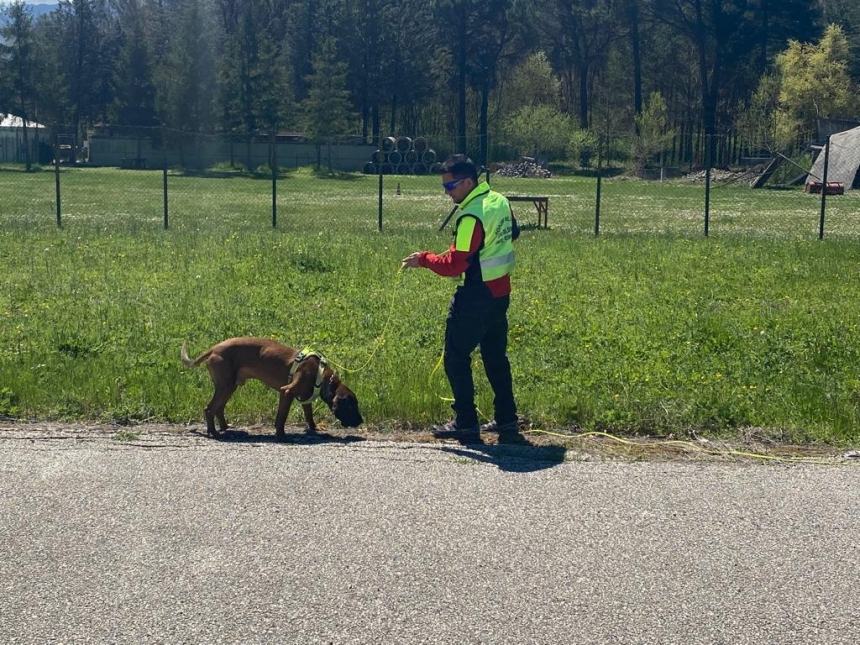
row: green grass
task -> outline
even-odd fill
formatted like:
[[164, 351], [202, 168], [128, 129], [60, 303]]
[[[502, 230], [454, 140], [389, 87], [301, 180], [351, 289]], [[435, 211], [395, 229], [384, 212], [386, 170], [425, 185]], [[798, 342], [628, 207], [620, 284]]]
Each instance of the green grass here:
[[[446, 420], [448, 386], [437, 364], [452, 281], [423, 270], [397, 273], [400, 258], [418, 248], [445, 249], [451, 236], [435, 229], [451, 207], [434, 177], [385, 177], [385, 229], [377, 233], [377, 177], [324, 179], [305, 169], [287, 173], [278, 184], [279, 225], [271, 228], [271, 183], [265, 179], [170, 176], [170, 231], [162, 230], [161, 173], [107, 169], [63, 170], [63, 229], [56, 228], [53, 173], [0, 172], [0, 414], [42, 418], [197, 421], [211, 392], [205, 370], [185, 371], [177, 355], [184, 339], [193, 354], [230, 335], [259, 335], [317, 349], [347, 368], [367, 367], [343, 377], [358, 394], [366, 420], [381, 428]], [[519, 407], [533, 422], [550, 427], [574, 425], [630, 433], [723, 433], [754, 425], [786, 439], [849, 442], [860, 438], [860, 287], [860, 195], [828, 199], [827, 239], [817, 241], [819, 199], [796, 191], [752, 191], [740, 185], [713, 189], [711, 238], [702, 237], [703, 187], [679, 182], [660, 184], [621, 179], [604, 181], [600, 238], [593, 237], [594, 179], [572, 177], [552, 180], [494, 179], [501, 192], [550, 195], [550, 231], [526, 230], [517, 245], [518, 260], [510, 318], [510, 352]], [[228, 419], [237, 423], [272, 422], [277, 396], [253, 382], [240, 390], [228, 406]], [[492, 411], [490, 388], [476, 361], [475, 370], [481, 411]], [[536, 220], [531, 208], [517, 204], [522, 223]]]

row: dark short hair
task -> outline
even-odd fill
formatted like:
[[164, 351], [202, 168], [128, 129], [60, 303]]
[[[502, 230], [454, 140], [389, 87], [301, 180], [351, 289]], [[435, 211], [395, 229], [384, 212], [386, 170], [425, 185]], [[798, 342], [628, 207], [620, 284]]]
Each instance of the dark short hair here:
[[441, 166], [440, 174], [450, 174], [457, 178], [470, 178], [477, 183], [478, 173], [477, 168], [473, 161], [467, 156], [463, 154], [454, 154], [447, 158]]

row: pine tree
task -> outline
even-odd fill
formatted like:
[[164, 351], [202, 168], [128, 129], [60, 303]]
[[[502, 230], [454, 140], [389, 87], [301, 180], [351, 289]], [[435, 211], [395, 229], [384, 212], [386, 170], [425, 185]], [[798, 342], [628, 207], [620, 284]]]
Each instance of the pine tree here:
[[[106, 120], [109, 106], [113, 100], [112, 91], [113, 67], [116, 56], [114, 44], [108, 36], [110, 18], [105, 0], [61, 0], [46, 34], [50, 35], [53, 48], [50, 64], [55, 71], [56, 86], [44, 89], [43, 93], [54, 93], [62, 95], [54, 97], [53, 104], [58, 118], [57, 127], [64, 126], [72, 133], [74, 140], [72, 151], [74, 161], [79, 140], [84, 130], [98, 120]], [[49, 51], [47, 43], [43, 50]]]
[[289, 15], [287, 1], [277, 0], [265, 4], [262, 8], [257, 20], [261, 27], [258, 43], [259, 49], [257, 60], [257, 76], [259, 80], [259, 90], [255, 98], [255, 110], [260, 127], [272, 135], [280, 128], [291, 120], [290, 108], [292, 104], [292, 89], [290, 81], [290, 51], [287, 42]]
[[214, 109], [216, 80], [213, 50], [211, 45], [212, 35], [211, 21], [206, 8], [201, 0], [187, 0], [180, 6], [176, 7], [176, 29], [168, 46], [166, 61], [162, 72], [164, 121], [171, 127], [186, 132], [208, 132], [214, 130]]
[[[848, 41], [851, 52], [850, 63], [850, 69], [852, 76], [856, 82], [860, 82], [860, 4], [855, 0], [818, 0], [822, 15], [822, 20], [824, 25], [835, 24], [841, 26]], [[800, 37], [795, 34], [795, 38]]]
[[385, 27], [385, 13], [392, 0], [347, 0], [345, 11], [346, 22], [355, 27], [343, 32], [341, 41], [347, 54], [347, 63], [349, 67], [348, 82], [355, 104], [361, 117], [361, 129], [363, 140], [378, 141], [380, 128], [380, 110], [386, 94], [386, 78], [385, 68], [387, 61], [391, 60], [390, 48], [391, 40], [385, 37], [389, 32]]
[[222, 53], [219, 74], [223, 125], [228, 131], [245, 135], [247, 158], [246, 167], [251, 165], [250, 146], [251, 138], [261, 132], [271, 136], [288, 118], [288, 109], [291, 103], [289, 83], [289, 52], [286, 45], [290, 3], [286, 0], [270, 0], [266, 2], [238, 2], [234, 0], [221, 0], [222, 38], [220, 49]]
[[590, 89], [594, 74], [605, 64], [610, 44], [617, 34], [617, 22], [613, 13], [613, 3], [609, 0], [544, 0], [543, 10], [539, 13], [547, 54], [563, 78], [563, 90], [569, 111], [573, 112], [574, 97], [578, 98], [579, 125], [582, 130], [588, 128], [591, 106]]
[[16, 0], [1, 11], [7, 22], [0, 30], [0, 78], [5, 86], [5, 94], [9, 105], [22, 120], [22, 131], [26, 170], [30, 172], [32, 165], [29, 142], [28, 121], [32, 116], [37, 92], [35, 83], [36, 77], [36, 60], [34, 55], [33, 30], [33, 22], [31, 14], [22, 0]]
[[145, 37], [144, 18], [139, 0], [123, 0], [119, 17], [120, 34], [118, 39], [119, 57], [115, 72], [115, 97], [112, 111], [114, 123], [124, 125], [139, 127], [151, 127], [157, 123], [155, 108], [155, 89], [147, 44]]
[[254, 4], [237, 0], [219, 0], [222, 35], [219, 47], [221, 54], [218, 74], [223, 128], [231, 133], [244, 135], [246, 146], [246, 168], [251, 171], [251, 139], [257, 129], [257, 122], [254, 110], [254, 97], [257, 91], [258, 80], [256, 76], [258, 49], [257, 37], [258, 31], [255, 21]]
[[318, 153], [317, 167], [320, 167], [320, 146], [325, 143], [329, 149], [329, 170], [331, 171], [331, 154], [330, 146], [337, 136], [345, 134], [348, 130], [351, 119], [349, 92], [347, 88], [347, 65], [338, 59], [335, 39], [329, 37], [322, 40], [314, 56], [313, 71], [307, 79], [308, 95], [302, 103], [303, 123], [307, 136], [317, 145]]

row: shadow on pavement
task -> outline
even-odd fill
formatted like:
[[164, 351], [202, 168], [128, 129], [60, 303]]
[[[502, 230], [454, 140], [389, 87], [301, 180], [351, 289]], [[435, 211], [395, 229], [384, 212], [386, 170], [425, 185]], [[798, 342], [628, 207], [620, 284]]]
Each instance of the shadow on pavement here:
[[[272, 432], [253, 434], [243, 430], [238, 430], [230, 428], [219, 436], [215, 441], [230, 443], [260, 443], [302, 445], [306, 445], [326, 443], [340, 443], [344, 444], [365, 441], [363, 437], [350, 435], [344, 436], [337, 436], [321, 432], [310, 433], [303, 431], [292, 433], [287, 432], [283, 438], [279, 438]], [[201, 436], [208, 437], [206, 432], [194, 432]]]
[[455, 433], [433, 433], [438, 438], [456, 439], [462, 447], [440, 446], [440, 451], [496, 466], [503, 471], [512, 472], [532, 472], [556, 466], [565, 462], [566, 448], [561, 446], [537, 446], [530, 443], [520, 432], [499, 436], [499, 444], [485, 444], [483, 439], [474, 435], [459, 436]]

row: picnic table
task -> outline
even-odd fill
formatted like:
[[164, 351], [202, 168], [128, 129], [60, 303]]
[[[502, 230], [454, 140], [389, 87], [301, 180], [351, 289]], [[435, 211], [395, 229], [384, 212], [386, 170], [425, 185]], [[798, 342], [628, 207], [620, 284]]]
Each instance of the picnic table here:
[[548, 228], [548, 196], [518, 195], [509, 195], [507, 198], [509, 202], [529, 202], [533, 203], [537, 211], [538, 217], [538, 228]]

